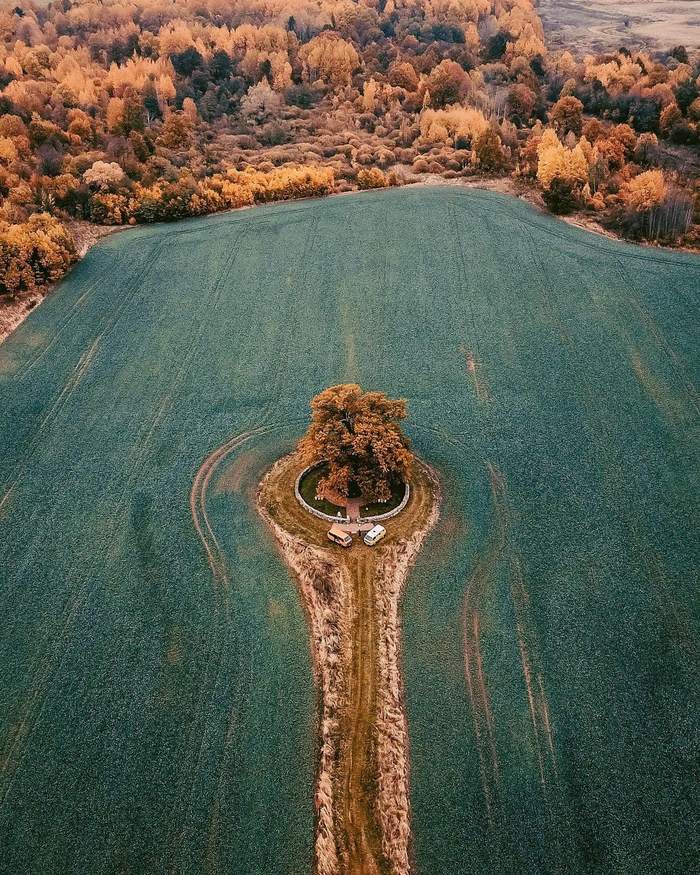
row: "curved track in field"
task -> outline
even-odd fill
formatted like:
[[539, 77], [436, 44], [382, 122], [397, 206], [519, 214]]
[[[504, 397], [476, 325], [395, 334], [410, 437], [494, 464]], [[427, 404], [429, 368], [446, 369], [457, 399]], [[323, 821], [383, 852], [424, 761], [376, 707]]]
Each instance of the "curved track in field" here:
[[206, 497], [212, 478], [223, 463], [240, 447], [255, 437], [269, 433], [282, 426], [269, 425], [256, 427], [237, 434], [226, 441], [210, 453], [202, 463], [195, 475], [189, 497], [189, 504], [194, 526], [203, 548], [215, 582], [228, 586], [229, 580], [227, 564], [206, 509]]

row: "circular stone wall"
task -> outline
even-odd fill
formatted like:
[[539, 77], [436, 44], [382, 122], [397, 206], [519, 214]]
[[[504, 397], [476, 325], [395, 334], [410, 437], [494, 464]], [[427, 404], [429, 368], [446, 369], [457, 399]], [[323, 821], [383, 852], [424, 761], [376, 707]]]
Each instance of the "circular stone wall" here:
[[[301, 471], [295, 482], [295, 496], [300, 505], [312, 515], [330, 522], [350, 522], [345, 513], [345, 508], [337, 508], [335, 513], [327, 512], [330, 507], [316, 507], [307, 500], [302, 493], [305, 479], [322, 466], [312, 465]], [[398, 496], [398, 503], [387, 501], [388, 509], [379, 513], [374, 513], [360, 516], [358, 522], [378, 522], [395, 516], [403, 510], [410, 497], [410, 487], [408, 481], [404, 485], [403, 495]], [[325, 506], [329, 504], [331, 509], [336, 506], [324, 501]]]

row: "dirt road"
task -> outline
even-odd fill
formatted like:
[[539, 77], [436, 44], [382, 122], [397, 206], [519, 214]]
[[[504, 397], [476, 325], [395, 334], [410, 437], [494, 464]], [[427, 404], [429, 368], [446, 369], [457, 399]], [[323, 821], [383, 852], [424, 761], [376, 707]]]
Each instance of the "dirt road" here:
[[349, 666], [348, 688], [349, 698], [342, 734], [346, 742], [339, 770], [344, 791], [342, 798], [343, 831], [347, 842], [347, 872], [351, 875], [373, 875], [386, 870], [381, 861], [381, 844], [375, 812], [377, 766], [374, 755], [373, 731], [376, 699], [377, 648], [377, 623], [374, 590], [375, 554], [358, 546], [347, 559], [354, 587], [354, 615], [352, 629], [352, 656]]
[[[342, 606], [347, 615], [338, 620], [345, 634], [334, 643], [323, 641], [318, 629], [312, 628], [317, 668], [326, 688], [341, 691], [342, 698], [330, 721], [326, 703], [322, 703], [321, 744], [337, 751], [330, 774], [319, 774], [319, 787], [324, 787], [322, 805], [331, 797], [334, 853], [320, 859], [318, 849], [330, 847], [326, 836], [317, 841], [317, 869], [345, 875], [405, 875], [408, 870], [408, 808], [396, 808], [396, 799], [407, 799], [406, 774], [390, 775], [392, 764], [406, 762], [405, 751], [392, 750], [391, 763], [381, 763], [381, 750], [392, 746], [382, 739], [378, 714], [379, 702], [395, 701], [397, 691], [380, 688], [380, 679], [394, 677], [398, 671], [397, 647], [387, 647], [386, 635], [396, 635], [396, 628], [382, 629], [379, 605], [384, 605], [381, 616], [386, 617], [386, 595], [377, 591], [378, 582], [400, 578], [394, 591], [395, 612], [405, 576], [423, 539], [415, 536], [432, 525], [436, 499], [434, 479], [423, 466], [417, 470], [408, 507], [387, 525], [389, 532], [382, 544], [369, 550], [357, 537], [351, 549], [329, 546], [326, 536], [328, 524], [311, 516], [295, 501], [293, 486], [298, 467], [291, 458], [276, 465], [262, 484], [258, 507], [271, 525], [286, 561], [294, 571], [313, 626], [314, 610], [309, 607], [309, 599], [316, 601], [319, 588], [330, 594], [336, 586], [336, 595], [329, 595], [329, 605]], [[381, 823], [398, 823], [403, 816], [406, 824], [404, 846], [398, 848], [396, 835], [384, 836]], [[381, 793], [382, 779], [386, 786], [402, 786], [402, 793]], [[349, 592], [338, 595], [338, 580], [344, 580]]]

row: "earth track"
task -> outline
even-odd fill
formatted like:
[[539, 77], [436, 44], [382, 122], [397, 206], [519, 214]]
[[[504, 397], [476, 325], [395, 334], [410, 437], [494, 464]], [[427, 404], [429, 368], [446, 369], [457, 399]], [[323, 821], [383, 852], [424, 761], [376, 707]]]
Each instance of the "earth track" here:
[[372, 556], [366, 551], [355, 555], [347, 565], [354, 588], [353, 644], [348, 683], [349, 689], [349, 720], [343, 735], [348, 740], [344, 755], [343, 831], [347, 839], [347, 875], [377, 875], [380, 871], [381, 849], [377, 839], [377, 829], [371, 788], [373, 768], [373, 742], [372, 733], [376, 699], [377, 637]]
[[[316, 872], [325, 875], [408, 875], [410, 830], [408, 806], [408, 770], [407, 737], [399, 663], [400, 656], [398, 606], [407, 575], [424, 538], [436, 520], [439, 490], [433, 474], [422, 468], [405, 513], [391, 521], [394, 528], [380, 546], [369, 550], [359, 543], [346, 551], [326, 547], [326, 524], [305, 512], [293, 498], [293, 484], [298, 464], [290, 456], [274, 465], [261, 485], [258, 502], [262, 516], [271, 527], [285, 559], [294, 572], [311, 621], [317, 673], [322, 682], [321, 711], [321, 756], [317, 793], [318, 804]], [[322, 579], [324, 590], [332, 591], [332, 580], [343, 581], [346, 597], [341, 627], [346, 629], [346, 642], [330, 659], [321, 635], [314, 591]], [[327, 714], [330, 697], [342, 693], [337, 711]], [[322, 753], [327, 750], [338, 750], [332, 762]]]

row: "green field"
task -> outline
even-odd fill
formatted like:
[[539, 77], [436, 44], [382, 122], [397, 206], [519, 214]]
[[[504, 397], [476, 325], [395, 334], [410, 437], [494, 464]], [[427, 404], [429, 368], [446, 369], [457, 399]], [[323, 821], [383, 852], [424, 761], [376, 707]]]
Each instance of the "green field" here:
[[[265, 468], [302, 433], [309, 397], [331, 383], [349, 380], [408, 399], [413, 445], [441, 474], [445, 494], [441, 519], [410, 578], [404, 605], [404, 663], [410, 740], [415, 870], [420, 875], [565, 872], [688, 873], [695, 860], [698, 618], [698, 306], [700, 259], [611, 242], [564, 225], [504, 196], [446, 188], [415, 188], [270, 207], [117, 234], [95, 248], [0, 349], [0, 872], [5, 873], [232, 873], [236, 875], [303, 875], [312, 865], [316, 703], [305, 620], [295, 589], [253, 508], [252, 493]], [[200, 483], [196, 516], [226, 571], [214, 575], [193, 521], [189, 495], [203, 461], [237, 435], [236, 449]]]

